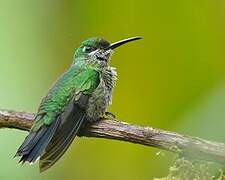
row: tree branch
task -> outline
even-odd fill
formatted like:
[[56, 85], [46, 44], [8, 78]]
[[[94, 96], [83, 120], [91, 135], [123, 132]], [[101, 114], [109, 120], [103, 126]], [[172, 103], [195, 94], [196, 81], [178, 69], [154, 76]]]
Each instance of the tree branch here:
[[[80, 136], [93, 137], [104, 138], [109, 139], [113, 139], [150, 146], [176, 153], [183, 156], [188, 156], [194, 158], [203, 160], [212, 161], [224, 164], [225, 162], [225, 144], [216, 142], [209, 141], [195, 137], [192, 137], [172, 132], [162, 130], [150, 127], [143, 127], [122, 122], [115, 119], [105, 119], [89, 124], [80, 132]], [[35, 115], [31, 113], [10, 111], [8, 110], [0, 110], [0, 128], [13, 128], [27, 131], [31, 128], [33, 120]]]

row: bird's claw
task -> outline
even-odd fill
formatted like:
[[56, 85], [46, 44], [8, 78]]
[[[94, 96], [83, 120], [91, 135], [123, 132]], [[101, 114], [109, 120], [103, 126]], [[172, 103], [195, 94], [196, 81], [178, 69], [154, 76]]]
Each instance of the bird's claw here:
[[113, 113], [109, 112], [105, 112], [101, 117], [101, 119], [115, 119], [116, 117]]

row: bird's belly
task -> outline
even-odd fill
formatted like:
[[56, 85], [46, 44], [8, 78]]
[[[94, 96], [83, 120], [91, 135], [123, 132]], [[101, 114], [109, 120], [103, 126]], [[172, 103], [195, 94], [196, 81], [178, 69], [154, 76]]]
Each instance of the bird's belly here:
[[95, 121], [99, 119], [105, 112], [107, 108], [110, 103], [111, 99], [111, 91], [104, 86], [104, 84], [100, 84], [96, 90], [93, 93], [88, 102], [87, 111], [87, 120], [90, 121]]

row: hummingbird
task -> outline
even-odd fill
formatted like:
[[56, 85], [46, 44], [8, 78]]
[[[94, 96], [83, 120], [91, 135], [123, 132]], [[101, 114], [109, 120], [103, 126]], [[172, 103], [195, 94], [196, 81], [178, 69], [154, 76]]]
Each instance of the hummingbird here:
[[53, 166], [62, 156], [67, 150], [70, 145], [78, 134], [81, 128], [88, 122], [96, 121], [105, 116], [107, 108], [112, 103], [112, 93], [117, 76], [116, 69], [110, 66], [110, 59], [114, 49], [126, 43], [141, 39], [141, 37], [133, 37], [111, 43], [102, 38], [90, 38], [82, 42], [79, 48], [76, 49], [73, 58], [72, 64], [66, 72], [60, 76], [44, 98], [42, 100], [35, 117], [35, 120], [27, 136], [22, 144], [17, 151], [15, 156], [21, 157], [20, 161], [22, 164], [26, 162], [33, 163], [39, 160], [39, 168], [41, 173]]

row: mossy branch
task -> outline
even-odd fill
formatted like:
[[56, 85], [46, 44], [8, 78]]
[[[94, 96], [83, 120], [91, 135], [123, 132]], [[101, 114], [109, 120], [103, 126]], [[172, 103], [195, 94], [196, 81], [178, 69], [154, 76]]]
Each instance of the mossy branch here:
[[[146, 146], [150, 146], [169, 151], [180, 155], [202, 160], [212, 161], [224, 164], [225, 162], [225, 144], [217, 142], [210, 141], [194, 137], [183, 135], [176, 133], [150, 127], [144, 127], [130, 124], [123, 122], [117, 120], [112, 118], [113, 119], [108, 119], [100, 120], [94, 123], [89, 124], [80, 132], [80, 136], [93, 137], [112, 139], [131, 142], [132, 143], [141, 144]], [[0, 128], [13, 128], [28, 131], [31, 127], [35, 116], [33, 113], [19, 112], [7, 110], [0, 110]]]

